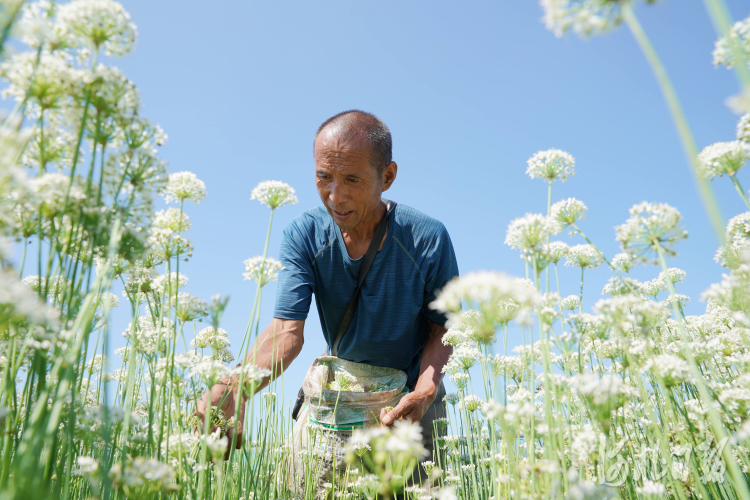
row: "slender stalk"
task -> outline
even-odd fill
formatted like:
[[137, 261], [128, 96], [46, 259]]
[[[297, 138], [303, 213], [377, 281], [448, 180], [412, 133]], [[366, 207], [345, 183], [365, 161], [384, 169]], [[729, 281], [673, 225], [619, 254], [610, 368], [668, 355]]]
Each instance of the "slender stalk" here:
[[696, 185], [703, 205], [706, 211], [718, 241], [723, 245], [724, 239], [724, 221], [710, 184], [699, 174], [697, 162], [697, 150], [696, 143], [673, 85], [662, 62], [636, 17], [634, 13], [630, 2], [620, 2], [622, 17], [642, 50], [656, 78], [669, 109], [682, 144], [683, 150], [689, 165], [691, 174]]
[[747, 195], [743, 189], [738, 178], [734, 175], [729, 175], [729, 177], [733, 183], [734, 186], [746, 206], [750, 209], [750, 202], [748, 199]]

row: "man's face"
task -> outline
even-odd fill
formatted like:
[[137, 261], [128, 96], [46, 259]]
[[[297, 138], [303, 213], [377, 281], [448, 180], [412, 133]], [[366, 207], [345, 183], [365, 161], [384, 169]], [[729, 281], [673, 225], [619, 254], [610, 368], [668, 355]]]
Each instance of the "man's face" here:
[[362, 221], [372, 217], [380, 202], [382, 193], [389, 188], [392, 181], [385, 173], [381, 175], [369, 162], [369, 144], [363, 139], [343, 139], [333, 131], [323, 130], [315, 141], [314, 155], [315, 159], [315, 181], [320, 198], [337, 225], [345, 230], [356, 228]]

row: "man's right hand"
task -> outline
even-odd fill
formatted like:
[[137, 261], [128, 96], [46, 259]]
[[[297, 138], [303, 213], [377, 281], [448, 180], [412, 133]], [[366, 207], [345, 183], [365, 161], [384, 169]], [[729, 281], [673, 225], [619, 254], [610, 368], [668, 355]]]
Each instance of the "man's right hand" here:
[[[233, 425], [227, 428], [226, 433], [221, 434], [227, 436], [230, 442], [235, 438], [235, 427], [236, 429], [236, 437], [235, 446], [238, 450], [242, 445], [242, 439], [245, 405], [246, 398], [243, 396], [239, 405], [238, 388], [239, 382], [236, 376], [232, 377], [226, 377], [214, 385], [210, 390], [206, 391], [202, 397], [196, 404], [196, 412], [200, 420], [200, 429], [196, 429], [197, 433], [201, 434], [205, 428], [205, 422], [206, 410], [209, 400], [212, 408], [218, 408], [222, 409], [227, 420], [233, 419]], [[217, 427], [213, 425], [208, 431], [212, 433], [216, 431]], [[212, 414], [216, 411], [212, 409]], [[229, 447], [226, 452], [229, 453]]]

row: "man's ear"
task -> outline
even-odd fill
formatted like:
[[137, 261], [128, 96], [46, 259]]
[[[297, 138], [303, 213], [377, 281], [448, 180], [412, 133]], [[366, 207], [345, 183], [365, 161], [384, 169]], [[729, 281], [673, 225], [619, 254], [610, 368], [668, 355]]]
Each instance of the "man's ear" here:
[[397, 172], [398, 168], [396, 162], [391, 161], [386, 167], [383, 172], [382, 177], [382, 184], [383, 186], [382, 191], [387, 191], [391, 186], [395, 180], [397, 176]]

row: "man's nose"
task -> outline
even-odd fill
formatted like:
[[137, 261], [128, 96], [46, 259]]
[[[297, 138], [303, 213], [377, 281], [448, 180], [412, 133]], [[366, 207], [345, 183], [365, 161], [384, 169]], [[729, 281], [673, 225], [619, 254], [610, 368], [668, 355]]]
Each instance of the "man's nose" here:
[[340, 183], [334, 181], [330, 187], [329, 198], [332, 203], [336, 205], [340, 205], [348, 200], [348, 194], [346, 188]]

